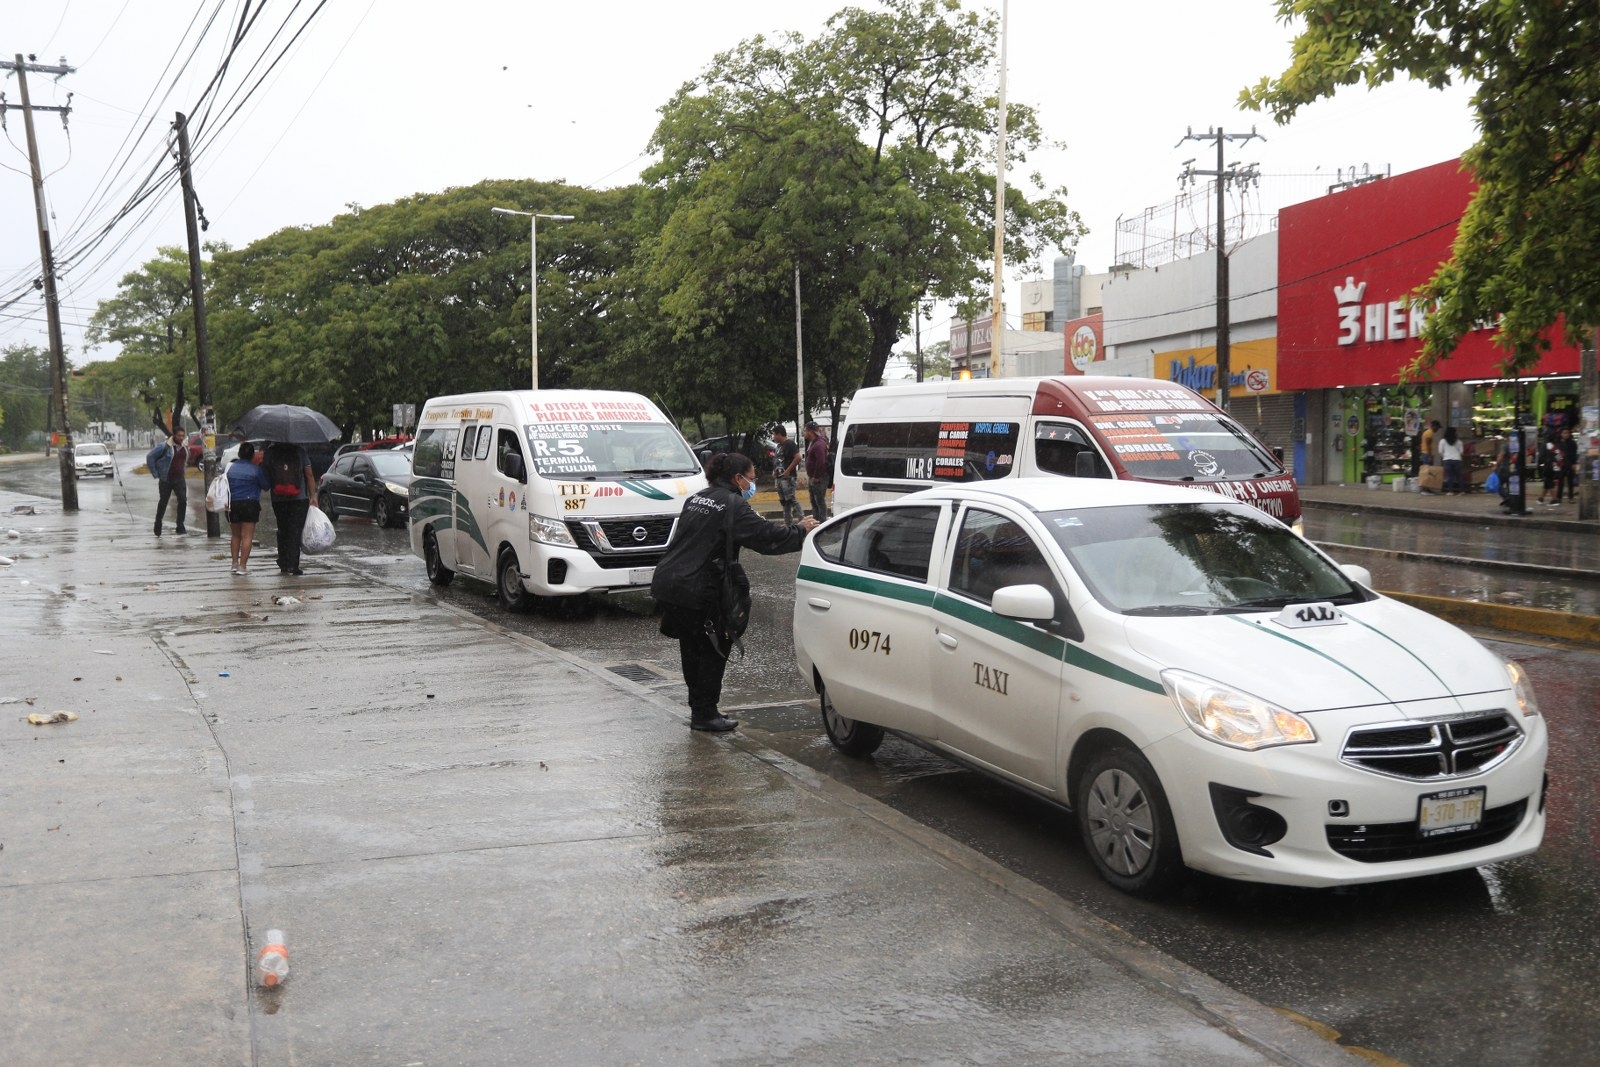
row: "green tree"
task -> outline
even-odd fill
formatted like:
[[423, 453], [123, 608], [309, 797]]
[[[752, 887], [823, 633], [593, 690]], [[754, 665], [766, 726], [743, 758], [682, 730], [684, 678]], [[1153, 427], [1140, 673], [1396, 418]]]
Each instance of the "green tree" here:
[[1423, 299], [1439, 302], [1412, 373], [1423, 374], [1451, 352], [1474, 323], [1501, 318], [1497, 340], [1508, 353], [1502, 367], [1511, 375], [1533, 368], [1548, 346], [1547, 331], [1563, 317], [1572, 343], [1600, 319], [1600, 253], [1593, 239], [1600, 226], [1600, 8], [1591, 0], [1423, 0], [1399, 5], [1385, 0], [1277, 0], [1280, 20], [1300, 26], [1288, 70], [1241, 92], [1244, 105], [1269, 110], [1280, 124], [1289, 122], [1300, 108], [1354, 83], [1375, 87], [1404, 74], [1440, 88], [1458, 79], [1477, 84], [1471, 103], [1481, 136], [1462, 158], [1479, 184], [1458, 230], [1452, 257], [1419, 292]]
[[0, 408], [5, 416], [0, 421], [0, 444], [13, 451], [27, 448], [34, 434], [43, 432], [48, 427], [51, 392], [50, 357], [48, 351], [28, 344], [15, 344], [0, 350]]
[[[993, 150], [996, 19], [963, 10], [957, 0], [888, 0], [883, 11], [845, 8], [816, 37], [754, 38], [717, 57], [701, 78], [684, 86], [664, 108], [652, 145], [663, 158], [646, 176], [655, 194], [644, 202], [641, 284], [649, 289], [679, 351], [674, 363], [681, 386], [732, 415], [772, 417], [792, 392], [792, 359], [794, 268], [800, 266], [808, 397], [824, 396], [834, 408], [858, 385], [875, 384], [920, 301], [965, 292], [985, 276], [993, 242]], [[1047, 246], [1070, 247], [1083, 228], [1057, 194], [1030, 197], [1013, 185], [1007, 195], [1006, 253], [1013, 262], [1030, 262]], [[1031, 108], [1008, 106], [1008, 159], [1021, 163], [1043, 139]], [[1022, 183], [1043, 194], [1038, 178], [1024, 175]]]
[[[117, 295], [98, 304], [85, 332], [85, 344], [90, 350], [115, 345], [119, 351], [111, 367], [98, 372], [108, 386], [136, 393], [144, 405], [152, 410], [168, 411], [176, 396], [181, 375], [185, 400], [198, 407], [199, 396], [187, 251], [174, 245], [158, 248], [156, 257], [121, 279]], [[208, 244], [204, 249], [213, 255], [228, 248], [223, 244]], [[202, 277], [210, 275], [203, 260]]]

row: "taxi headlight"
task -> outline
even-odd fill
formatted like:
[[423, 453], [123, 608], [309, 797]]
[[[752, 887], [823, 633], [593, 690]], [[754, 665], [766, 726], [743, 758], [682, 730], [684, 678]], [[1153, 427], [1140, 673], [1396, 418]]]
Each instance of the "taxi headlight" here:
[[408, 497], [409, 492], [408, 487], [394, 482], [387, 481], [383, 483], [388, 491], [402, 498]]
[[563, 522], [558, 520], [531, 513], [529, 513], [529, 534], [531, 539], [539, 543], [576, 548], [576, 544]]
[[1524, 668], [1514, 660], [1503, 660], [1504, 666], [1507, 672], [1518, 708], [1525, 717], [1534, 717], [1540, 714], [1537, 701], [1530, 681]]
[[1308, 721], [1292, 712], [1223, 684], [1184, 671], [1169, 669], [1160, 674], [1166, 689], [1191, 729], [1206, 739], [1232, 747], [1248, 750], [1284, 745], [1315, 742], [1317, 736]]

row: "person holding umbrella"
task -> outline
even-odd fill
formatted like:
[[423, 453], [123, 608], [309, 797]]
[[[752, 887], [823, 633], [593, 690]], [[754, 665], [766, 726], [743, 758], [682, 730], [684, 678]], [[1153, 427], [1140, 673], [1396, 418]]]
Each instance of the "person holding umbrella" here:
[[303, 532], [309, 509], [317, 504], [317, 484], [308, 452], [302, 445], [279, 441], [267, 445], [264, 464], [272, 487], [272, 506], [277, 526], [277, 561], [280, 572], [299, 576], [303, 574], [300, 562]]
[[302, 406], [277, 404], [256, 406], [237, 423], [236, 430], [240, 437], [270, 440], [265, 453], [264, 465], [272, 488], [272, 508], [277, 521], [277, 561], [280, 572], [297, 576], [304, 574], [300, 564], [303, 531], [309, 509], [317, 504], [317, 482], [306, 444], [327, 442], [340, 435], [339, 428], [318, 411]]

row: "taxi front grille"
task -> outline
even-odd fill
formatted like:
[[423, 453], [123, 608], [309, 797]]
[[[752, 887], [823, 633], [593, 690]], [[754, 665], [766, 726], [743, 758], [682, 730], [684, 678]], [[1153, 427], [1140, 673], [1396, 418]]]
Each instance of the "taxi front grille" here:
[[1341, 755], [1342, 761], [1358, 768], [1393, 777], [1426, 781], [1450, 779], [1480, 773], [1501, 762], [1520, 745], [1524, 734], [1510, 715], [1502, 711], [1461, 719], [1390, 724], [1353, 730], [1346, 738]]
[[1329, 846], [1340, 855], [1359, 862], [1376, 863], [1442, 856], [1497, 844], [1511, 835], [1521, 823], [1526, 812], [1528, 801], [1524, 799], [1501, 807], [1488, 809], [1479, 825], [1471, 829], [1444, 835], [1423, 837], [1415, 820], [1383, 824], [1328, 825], [1325, 830]]

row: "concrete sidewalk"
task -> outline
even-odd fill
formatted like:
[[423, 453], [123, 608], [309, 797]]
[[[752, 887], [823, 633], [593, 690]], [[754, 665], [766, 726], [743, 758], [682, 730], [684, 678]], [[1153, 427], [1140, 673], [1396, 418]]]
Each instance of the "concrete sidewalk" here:
[[[1123, 934], [945, 837], [749, 741], [691, 733], [683, 708], [644, 688], [429, 598], [378, 585], [322, 556], [303, 579], [282, 579], [259, 551], [260, 576], [230, 577], [224, 542], [149, 535], [144, 518], [1, 495], [0, 631], [6, 663], [0, 701], [0, 1057], [6, 1064], [771, 1064], [964, 1063], [1051, 1064], [1348, 1064], [1351, 1054]], [[268, 993], [250, 983], [253, 949], [269, 926], [286, 931], [292, 971], [286, 985]], [[73, 710], [76, 722], [31, 727], [27, 713]]]

